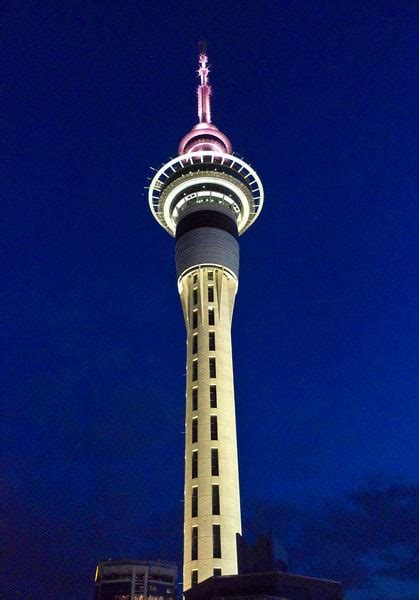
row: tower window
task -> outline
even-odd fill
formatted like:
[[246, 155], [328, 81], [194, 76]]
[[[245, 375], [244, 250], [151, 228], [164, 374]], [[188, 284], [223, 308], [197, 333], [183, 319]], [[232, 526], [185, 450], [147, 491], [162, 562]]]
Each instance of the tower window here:
[[196, 381], [198, 378], [198, 361], [196, 360], [194, 360], [192, 364], [192, 381]]
[[209, 286], [208, 289], [208, 302], [214, 302], [214, 288], [213, 286]]
[[192, 328], [196, 328], [198, 324], [198, 312], [196, 309], [192, 314]]
[[211, 440], [218, 440], [218, 429], [217, 416], [213, 415], [211, 415], [210, 420], [210, 426]]
[[192, 570], [191, 575], [191, 585], [193, 586], [197, 585], [198, 581], [198, 570]]
[[196, 443], [198, 440], [198, 419], [196, 416], [192, 421], [192, 443]]
[[209, 350], [211, 351], [215, 351], [215, 332], [211, 331], [210, 333], [209, 331]]
[[213, 575], [214, 577], [218, 577], [222, 575], [222, 569], [218, 568], [214, 568], [213, 571]]
[[209, 357], [209, 373], [211, 378], [215, 378], [216, 376], [216, 361], [215, 357], [211, 357], [210, 359]]
[[192, 353], [195, 354], [198, 352], [198, 335], [194, 333], [192, 341], [193, 342], [192, 347]]
[[195, 486], [192, 489], [192, 497], [191, 516], [192, 518], [198, 516], [198, 488], [199, 487]]
[[194, 285], [196, 282], [197, 284], [198, 276], [196, 272], [193, 276], [193, 281]]
[[192, 411], [196, 411], [198, 408], [198, 388], [193, 388], [192, 391]]
[[198, 289], [196, 288], [194, 289], [193, 290], [193, 305], [196, 306], [198, 302]]
[[210, 385], [210, 407], [213, 408], [217, 408], [217, 389], [215, 385]]
[[199, 527], [196, 526], [192, 527], [191, 546], [191, 560], [197, 560], [198, 558], [198, 528]]
[[213, 528], [213, 558], [221, 558], [221, 536], [220, 525], [215, 525], [214, 523]]
[[209, 281], [213, 281], [214, 277], [214, 275], [213, 271], [209, 271], [208, 274], [208, 279]]
[[215, 322], [214, 309], [210, 308], [208, 311], [208, 324], [211, 325], [215, 325]]
[[219, 458], [218, 449], [216, 448], [212, 448], [211, 451], [211, 475], [214, 476], [219, 476]]
[[198, 476], [198, 451], [196, 450], [192, 452], [192, 475], [191, 473], [192, 479], [199, 477]]
[[220, 513], [220, 502], [219, 485], [212, 485], [212, 514], [215, 515], [219, 515]]

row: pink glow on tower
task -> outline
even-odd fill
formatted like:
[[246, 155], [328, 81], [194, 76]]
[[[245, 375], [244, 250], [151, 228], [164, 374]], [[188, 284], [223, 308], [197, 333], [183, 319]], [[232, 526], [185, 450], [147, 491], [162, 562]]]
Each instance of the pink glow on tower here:
[[211, 151], [222, 154], [226, 153], [231, 154], [232, 150], [232, 146], [230, 141], [227, 136], [220, 131], [215, 125], [211, 123], [211, 107], [210, 100], [212, 92], [208, 77], [209, 73], [208, 58], [205, 46], [201, 45], [199, 57], [199, 63], [198, 74], [200, 79], [200, 83], [197, 90], [198, 102], [198, 112], [199, 122], [193, 127], [191, 131], [184, 136], [179, 144], [178, 151], [180, 155], [187, 153], [203, 151]]

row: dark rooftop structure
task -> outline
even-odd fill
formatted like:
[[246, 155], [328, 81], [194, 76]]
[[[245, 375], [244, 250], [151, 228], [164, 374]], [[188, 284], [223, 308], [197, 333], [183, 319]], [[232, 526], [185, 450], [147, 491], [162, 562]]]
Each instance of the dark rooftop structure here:
[[[288, 568], [286, 554], [284, 547], [276, 548], [272, 539], [266, 535], [258, 534], [254, 544], [250, 544], [244, 540], [243, 535], [237, 534], [238, 573], [241, 574], [274, 572], [275, 571], [287, 572]], [[279, 548], [281, 551], [281, 556], [277, 555]]]
[[212, 577], [184, 592], [185, 600], [284, 600], [344, 600], [343, 588], [339, 582], [332, 581], [279, 572], [270, 573], [254, 573], [250, 574]]

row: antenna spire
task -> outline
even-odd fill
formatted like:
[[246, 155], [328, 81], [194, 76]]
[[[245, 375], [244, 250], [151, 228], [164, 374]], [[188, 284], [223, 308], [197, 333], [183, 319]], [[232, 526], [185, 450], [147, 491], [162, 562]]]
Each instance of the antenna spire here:
[[198, 72], [200, 79], [200, 84], [197, 91], [198, 97], [198, 114], [200, 123], [211, 123], [211, 108], [210, 104], [211, 88], [208, 77], [209, 72], [207, 51], [205, 42], [201, 41], [200, 43], [199, 66]]

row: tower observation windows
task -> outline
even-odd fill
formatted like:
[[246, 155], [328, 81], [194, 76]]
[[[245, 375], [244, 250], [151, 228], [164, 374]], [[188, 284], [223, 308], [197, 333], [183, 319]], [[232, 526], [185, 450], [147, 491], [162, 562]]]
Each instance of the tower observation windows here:
[[219, 515], [220, 513], [220, 500], [219, 485], [212, 485], [212, 514], [215, 515]]
[[215, 378], [216, 376], [216, 361], [215, 357], [210, 357], [209, 360], [209, 374], [210, 378]]
[[213, 286], [209, 286], [208, 289], [208, 302], [214, 302], [214, 288]]
[[198, 408], [198, 388], [193, 388], [192, 391], [192, 411], [196, 411]]
[[215, 332], [211, 331], [210, 333], [209, 331], [209, 351], [215, 351]]
[[214, 309], [212, 308], [211, 307], [208, 311], [208, 324], [211, 326], [215, 325], [215, 318]]
[[197, 525], [192, 527], [191, 546], [191, 560], [198, 560], [198, 529]]
[[221, 558], [221, 529], [219, 524], [214, 524], [213, 527], [213, 558]]
[[218, 427], [217, 416], [213, 415], [211, 415], [210, 420], [210, 434], [211, 440], [218, 440]]
[[213, 408], [217, 408], [217, 387], [214, 385], [210, 385], [210, 407]]
[[216, 577], [221, 576], [222, 574], [222, 569], [218, 568], [214, 568], [213, 571], [213, 576]]
[[192, 314], [192, 327], [193, 329], [197, 328], [198, 324], [198, 310], [194, 310]]
[[196, 417], [192, 419], [192, 443], [197, 443], [198, 441], [198, 417]]
[[199, 487], [195, 486], [192, 488], [192, 492], [191, 513], [191, 517], [193, 518], [198, 516], [198, 488]]
[[198, 303], [198, 289], [196, 288], [194, 289], [193, 290], [193, 304], [195, 307]]
[[192, 452], [192, 471], [191, 475], [192, 479], [194, 479], [198, 477], [198, 451], [196, 450]]
[[208, 281], [213, 281], [214, 277], [214, 275], [213, 271], [209, 271], [208, 274]]
[[194, 334], [192, 340], [192, 353], [195, 354], [198, 352], [198, 334]]
[[194, 586], [198, 584], [198, 570], [192, 570], [191, 575], [191, 585]]
[[219, 458], [218, 449], [216, 448], [212, 448], [211, 451], [211, 475], [214, 476], [219, 476]]
[[198, 378], [198, 360], [194, 360], [192, 364], [192, 381], [196, 381]]

